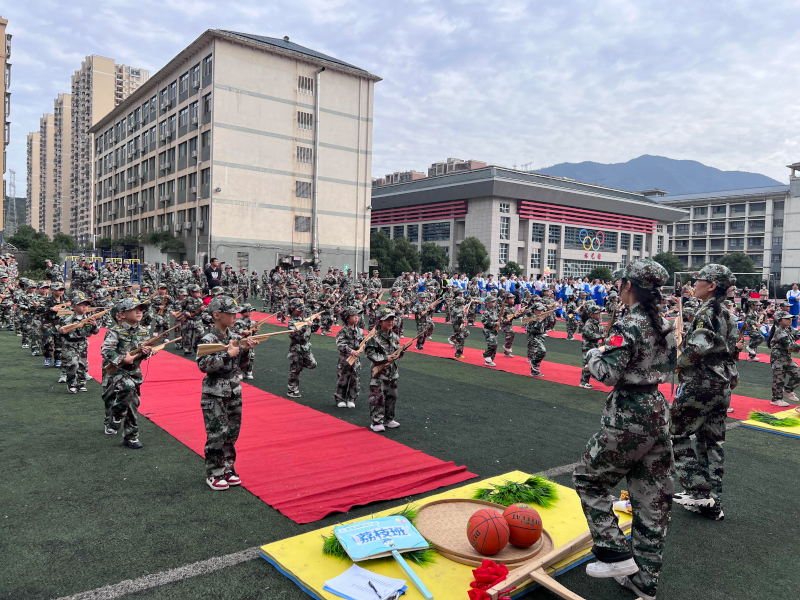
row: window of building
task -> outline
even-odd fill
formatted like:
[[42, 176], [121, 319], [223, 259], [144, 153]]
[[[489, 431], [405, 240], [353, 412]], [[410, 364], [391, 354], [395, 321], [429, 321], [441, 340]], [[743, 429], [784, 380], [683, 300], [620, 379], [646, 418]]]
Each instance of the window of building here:
[[396, 225], [394, 226], [393, 227], [393, 237], [394, 239], [398, 239], [404, 237], [404, 232], [405, 226], [403, 225]]
[[210, 170], [211, 169], [207, 168], [201, 170], [201, 185], [209, 185], [210, 183]]
[[731, 205], [731, 214], [745, 214], [746, 212], [746, 204], [737, 204], [735, 205]]
[[782, 262], [782, 255], [780, 254], [773, 254], [772, 257], [772, 264], [780, 265]]
[[657, 239], [657, 253], [661, 253], [663, 250], [663, 236], [658, 236]]
[[677, 240], [676, 239], [675, 244], [676, 251], [687, 251], [689, 247], [689, 240]]
[[725, 234], [726, 226], [725, 222], [713, 222], [711, 225], [711, 229], [712, 233], [721, 233]]
[[295, 216], [295, 232], [310, 232], [311, 226], [311, 217], [307, 216]]
[[184, 127], [188, 126], [188, 108], [184, 108], [179, 111], [179, 118], [178, 123], [179, 127]]
[[210, 114], [212, 109], [211, 98], [211, 92], [202, 97], [203, 105], [203, 114]]
[[752, 250], [753, 249], [764, 249], [764, 237], [748, 237], [748, 249]]
[[692, 265], [695, 266], [699, 266], [704, 264], [705, 260], [705, 256], [703, 255], [693, 255], [691, 258]]
[[162, 110], [166, 109], [168, 105], [168, 90], [169, 89], [165, 88], [161, 91], [160, 96], [160, 101]]
[[176, 115], [173, 114], [168, 117], [168, 131], [174, 134], [176, 130]]
[[186, 158], [187, 154], [187, 144], [188, 143], [184, 142], [178, 146], [178, 154], [179, 158]]
[[501, 217], [500, 222], [500, 240], [506, 240], [510, 239], [510, 217]]
[[697, 251], [698, 250], [705, 250], [706, 248], [706, 241], [707, 240], [704, 239], [700, 240], [694, 240], [693, 243], [693, 250]]
[[184, 94], [188, 92], [189, 84], [189, 72], [185, 72], [179, 79], [180, 91], [181, 94]]
[[198, 118], [199, 102], [195, 101], [189, 105], [189, 116], [193, 125], [197, 125]]
[[745, 223], [742, 219], [741, 221], [729, 221], [729, 232], [733, 233], [734, 232], [744, 232], [745, 228]]
[[508, 262], [509, 250], [509, 244], [505, 244], [501, 243], [499, 246], [499, 264], [505, 264]]
[[633, 251], [641, 251], [642, 249], [643, 236], [641, 235], [634, 235], [633, 242]]
[[773, 227], [783, 227], [784, 223], [784, 219], [782, 218], [778, 219], [773, 219]]
[[383, 232], [384, 232], [389, 238], [391, 234], [391, 230], [390, 226], [383, 226], [379, 229]]
[[309, 130], [313, 130], [313, 114], [305, 112], [298, 111], [297, 116], [297, 126], [302, 129]]
[[605, 267], [612, 271], [616, 269], [615, 263], [593, 261], [563, 260], [563, 262], [563, 272], [561, 275], [564, 277], [572, 277], [581, 278], [587, 275], [593, 269], [597, 267]]
[[206, 131], [202, 133], [201, 138], [201, 146], [202, 148], [206, 148], [210, 146], [210, 141], [211, 133], [210, 131]]
[[422, 242], [441, 241], [446, 241], [450, 240], [450, 222], [439, 222], [437, 223], [426, 223], [422, 225]]
[[696, 218], [700, 216], [706, 216], [708, 211], [708, 207], [695, 207], [693, 210], [693, 214], [695, 218]]
[[311, 182], [300, 181], [296, 181], [296, 197], [301, 198], [311, 198], [312, 186]]
[[314, 87], [314, 79], [310, 77], [300, 76], [298, 78], [298, 92], [304, 94], [313, 95]]
[[197, 152], [198, 148], [197, 146], [198, 140], [197, 136], [189, 139], [188, 144], [188, 150], [191, 156], [192, 151], [193, 152]]
[[782, 245], [782, 236], [773, 236], [772, 239], [772, 244], [773, 248], [781, 247]]
[[178, 191], [181, 192], [185, 192], [186, 190], [186, 183], [187, 179], [185, 176], [183, 177], [178, 178]]
[[730, 238], [728, 242], [728, 250], [740, 250], [744, 248], [744, 238]]
[[748, 256], [752, 259], [754, 266], [759, 267], [763, 266], [763, 254], [748, 254]]
[[410, 242], [418, 242], [419, 236], [419, 225], [407, 225], [408, 231], [408, 238]]
[[765, 213], [766, 209], [766, 202], [755, 202], [749, 204], [750, 208], [749, 213], [750, 215], [757, 214], [761, 214]]
[[530, 259], [530, 269], [541, 269], [541, 249], [534, 249], [531, 254]]
[[297, 161], [301, 163], [305, 163], [310, 164], [313, 162], [313, 148], [309, 147], [297, 146]]
[[712, 207], [712, 216], [717, 217], [722, 217], [726, 216], [727, 212], [727, 205], [717, 205]]
[[784, 201], [774, 201], [773, 205], [774, 211], [780, 211], [784, 210]]
[[725, 246], [725, 240], [724, 238], [720, 238], [718, 239], [712, 239], [710, 242], [710, 248], [713, 250], [724, 250]]
[[555, 270], [557, 265], [557, 256], [556, 258], [557, 250], [555, 249], [548, 249], [547, 265], [551, 270]]
[[707, 231], [707, 223], [695, 223], [694, 226], [693, 231], [695, 235], [700, 234], [705, 234]]
[[174, 81], [169, 85], [169, 96], [171, 104], [174, 105], [177, 98], [177, 83], [178, 82]]
[[200, 88], [200, 70], [201, 68], [199, 64], [193, 67], [191, 71], [191, 83], [193, 88]]
[[506, 202], [500, 202], [499, 205], [499, 211], [502, 213], [510, 213], [510, 203]]
[[677, 224], [675, 228], [675, 235], [688, 235], [689, 233], [689, 224]]
[[212, 54], [203, 59], [202, 65], [203, 67], [203, 76], [206, 77], [211, 75], [212, 71]]
[[531, 241], [536, 242], [543, 242], [544, 237], [544, 233], [545, 227], [543, 223], [530, 222], [531, 231], [532, 233], [531, 237]]
[[552, 225], [552, 224], [548, 226], [548, 242], [557, 244], [560, 243], [561, 233], [561, 225]]
[[[631, 237], [629, 233], [620, 233], [620, 250], [628, 250], [630, 247], [630, 239]], [[688, 224], [687, 227], [688, 229]]]
[[765, 221], [761, 220], [755, 221], [749, 221], [748, 228], [748, 232], [763, 232], [765, 225]]

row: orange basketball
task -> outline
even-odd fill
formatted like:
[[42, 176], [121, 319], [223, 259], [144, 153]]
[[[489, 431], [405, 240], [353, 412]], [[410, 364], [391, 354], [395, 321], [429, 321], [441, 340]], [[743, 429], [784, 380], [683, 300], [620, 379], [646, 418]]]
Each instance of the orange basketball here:
[[530, 547], [540, 539], [542, 532], [542, 522], [539, 513], [529, 505], [521, 503], [517, 503], [511, 505], [505, 509], [503, 515], [509, 527], [510, 533], [510, 542], [514, 547], [525, 548]]
[[506, 546], [509, 540], [510, 533], [507, 521], [499, 511], [492, 509], [480, 509], [469, 518], [467, 529], [468, 539], [475, 550], [482, 554], [490, 556], [497, 554]]

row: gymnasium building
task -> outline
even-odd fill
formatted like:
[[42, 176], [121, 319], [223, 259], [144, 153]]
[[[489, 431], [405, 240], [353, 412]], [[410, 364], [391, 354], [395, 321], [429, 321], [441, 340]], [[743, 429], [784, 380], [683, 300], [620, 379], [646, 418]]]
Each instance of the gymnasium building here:
[[687, 214], [683, 209], [658, 203], [643, 195], [565, 179], [493, 166], [373, 188], [371, 207], [371, 231], [383, 230], [392, 238], [406, 237], [419, 247], [427, 241], [445, 247], [454, 268], [460, 243], [467, 237], [477, 237], [487, 248], [491, 262], [489, 272], [496, 273], [508, 261], [516, 261], [528, 277], [542, 274], [558, 277], [584, 276], [596, 266], [605, 266], [612, 270], [631, 260], [650, 257], [670, 247], [666, 225], [680, 220]]

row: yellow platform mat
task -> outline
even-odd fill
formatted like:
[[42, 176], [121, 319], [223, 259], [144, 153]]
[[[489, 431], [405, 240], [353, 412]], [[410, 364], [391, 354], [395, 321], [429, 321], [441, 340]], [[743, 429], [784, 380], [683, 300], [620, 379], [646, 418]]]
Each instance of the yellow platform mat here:
[[[322, 535], [332, 536], [333, 526], [324, 528], [262, 546], [261, 555], [312, 597], [331, 600], [339, 598], [323, 590], [324, 582], [344, 572], [351, 564], [349, 560], [341, 560], [322, 555]], [[553, 508], [547, 509], [537, 507], [545, 528], [551, 535], [556, 548], [586, 531], [587, 525], [577, 494], [570, 488], [558, 486], [559, 500]], [[453, 598], [466, 598], [470, 583], [473, 579], [472, 567], [453, 562], [437, 554], [437, 563], [427, 567], [412, 566], [436, 599]], [[415, 501], [413, 505], [422, 506], [435, 500], [472, 497], [476, 489], [510, 480], [524, 482], [530, 475], [519, 471], [513, 471], [503, 475], [471, 483], [465, 486]], [[359, 562], [359, 566], [380, 574], [395, 578], [408, 579], [402, 570], [392, 558], [385, 558]], [[560, 574], [587, 560], [591, 553], [587, 550], [556, 564], [549, 570], [551, 574]], [[424, 598], [409, 580], [405, 597], [409, 600], [415, 600]], [[513, 596], [520, 595], [534, 587], [531, 585], [516, 589]], [[394, 509], [378, 512], [373, 516], [385, 516], [395, 512], [403, 504]], [[617, 513], [621, 524], [630, 520], [630, 516]]]
[[[789, 437], [800, 438], [800, 426], [790, 427], [777, 427], [757, 421], [749, 420], [744, 420], [741, 425], [748, 428], [757, 429]], [[779, 418], [795, 418], [800, 420], [800, 413], [792, 409], [773, 414]]]

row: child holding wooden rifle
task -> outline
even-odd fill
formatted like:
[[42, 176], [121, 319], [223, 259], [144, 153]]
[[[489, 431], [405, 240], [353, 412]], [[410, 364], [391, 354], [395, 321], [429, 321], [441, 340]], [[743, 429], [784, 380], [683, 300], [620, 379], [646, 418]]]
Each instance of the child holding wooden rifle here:
[[431, 336], [435, 328], [431, 312], [432, 310], [431, 305], [428, 301], [430, 294], [426, 291], [418, 293], [418, 302], [413, 306], [412, 311], [415, 318], [418, 336], [417, 335], [416, 349], [420, 351], [424, 349], [424, 344], [427, 338]]
[[[100, 329], [95, 317], [88, 312], [90, 301], [83, 292], [76, 292], [73, 296], [72, 304], [74, 311], [73, 315], [61, 318], [59, 331], [63, 337], [62, 356], [62, 365], [66, 372], [65, 380], [67, 384], [69, 393], [86, 392], [86, 377], [88, 369], [88, 338], [98, 333]], [[78, 323], [78, 326], [68, 331], [64, 328]], [[80, 325], [86, 320], [89, 325]]]
[[[253, 308], [251, 305], [246, 303], [238, 307], [241, 314], [241, 318], [237, 319], [233, 327], [234, 332], [241, 337], [247, 337], [251, 335], [255, 326], [255, 322], [251, 319]], [[248, 351], [248, 365], [244, 372], [244, 379], [250, 380], [254, 379], [253, 373], [255, 353], [253, 349]]]
[[458, 360], [463, 359], [464, 343], [470, 332], [467, 326], [468, 312], [468, 308], [465, 304], [464, 296], [459, 293], [454, 300], [454, 304], [450, 311], [453, 330], [453, 334], [449, 339], [450, 343], [455, 347], [455, 352], [454, 359]]
[[130, 353], [150, 338], [147, 330], [140, 325], [146, 306], [134, 298], [125, 298], [116, 305], [116, 313], [121, 316], [121, 323], [109, 330], [101, 348], [101, 354], [104, 360], [104, 366], [109, 364], [119, 368], [108, 378], [106, 392], [110, 406], [110, 419], [107, 427], [115, 432], [123, 429], [124, 445], [133, 449], [141, 449], [143, 446], [138, 437], [137, 409], [140, 403], [140, 387], [143, 381], [140, 365], [142, 360], [149, 357], [151, 348], [143, 347], [139, 356]]
[[604, 338], [604, 334], [601, 325], [602, 308], [596, 305], [591, 305], [586, 308], [585, 313], [587, 317], [582, 330], [582, 339], [583, 367], [580, 384], [584, 389], [593, 389], [590, 380], [591, 374], [587, 368], [590, 349], [599, 347]]
[[[294, 398], [301, 397], [299, 386], [299, 377], [302, 369], [314, 369], [318, 365], [311, 351], [310, 339], [312, 331], [305, 319], [305, 307], [302, 298], [295, 298], [289, 301], [288, 307], [290, 314], [288, 329], [293, 332], [289, 334], [290, 344], [288, 356], [290, 367], [288, 382], [288, 396]], [[319, 313], [315, 317], [319, 318]]]
[[197, 284], [188, 285], [189, 297], [181, 300], [180, 310], [173, 312], [173, 316], [177, 319], [182, 319], [182, 325], [179, 329], [181, 333], [183, 352], [185, 356], [196, 352], [198, 343], [201, 336], [202, 328], [201, 314], [205, 308], [201, 298], [202, 290]]
[[338, 408], [355, 408], [355, 402], [358, 397], [360, 389], [360, 376], [361, 364], [359, 356], [364, 338], [363, 332], [359, 325], [359, 310], [357, 306], [351, 306], [341, 309], [340, 316], [344, 324], [336, 336], [336, 344], [339, 351], [337, 370], [337, 380], [334, 397]]
[[527, 356], [531, 369], [531, 377], [540, 378], [544, 378], [539, 368], [546, 355], [545, 338], [548, 325], [548, 321], [546, 317], [541, 317], [544, 313], [546, 306], [540, 302], [535, 302], [532, 307], [533, 319], [526, 324], [526, 332], [528, 337], [527, 344]]
[[[395, 428], [401, 426], [395, 419], [395, 409], [397, 398], [398, 376], [398, 369], [393, 355], [400, 350], [399, 338], [393, 332], [395, 313], [386, 307], [380, 309], [378, 314], [379, 328], [376, 335], [369, 339], [365, 346], [365, 354], [374, 366], [371, 374], [369, 403], [370, 409], [370, 429], [375, 432], [384, 432], [386, 427]], [[378, 372], [374, 372], [378, 366], [383, 366]], [[401, 357], [405, 353], [401, 351], [397, 358]]]
[[223, 491], [241, 484], [241, 480], [235, 470], [236, 451], [235, 446], [241, 426], [242, 412], [242, 373], [248, 369], [250, 352], [258, 342], [251, 338], [242, 339], [233, 330], [239, 307], [233, 299], [224, 296], [212, 299], [209, 308], [214, 320], [214, 327], [201, 340], [202, 344], [224, 344], [226, 349], [196, 358], [200, 371], [206, 374], [202, 384], [201, 406], [207, 437], [205, 448], [206, 483], [213, 491]]
[[487, 346], [487, 350], [483, 354], [486, 366], [491, 367], [495, 367], [494, 359], [496, 355], [498, 346], [497, 337], [498, 314], [496, 307], [497, 297], [490, 294], [485, 298], [485, 309], [482, 315], [483, 330]]
[[748, 354], [747, 359], [751, 361], [758, 362], [757, 350], [759, 345], [765, 341], [760, 329], [764, 319], [763, 312], [761, 309], [761, 303], [759, 299], [750, 299], [747, 304], [748, 310], [742, 327], [747, 333], [750, 340], [747, 346], [747, 350]]
[[770, 361], [773, 373], [772, 396], [771, 405], [786, 407], [790, 406], [789, 402], [800, 402], [794, 391], [800, 384], [800, 368], [794, 361], [791, 354], [800, 351], [800, 347], [795, 342], [794, 331], [791, 324], [793, 316], [785, 311], [777, 311], [774, 316], [774, 324], [768, 337], [767, 344], [771, 350]]

